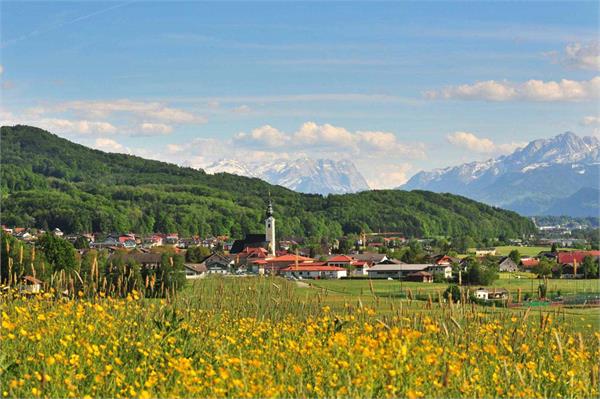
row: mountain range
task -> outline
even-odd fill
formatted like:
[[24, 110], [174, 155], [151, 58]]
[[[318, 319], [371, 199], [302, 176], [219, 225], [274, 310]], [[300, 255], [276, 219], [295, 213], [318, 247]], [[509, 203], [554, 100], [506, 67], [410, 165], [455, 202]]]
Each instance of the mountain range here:
[[314, 243], [364, 231], [392, 231], [410, 237], [452, 236], [470, 236], [478, 240], [503, 236], [511, 239], [535, 232], [532, 221], [513, 212], [492, 207], [460, 196], [420, 191], [381, 190], [339, 195], [302, 194], [261, 180], [224, 173], [211, 175], [199, 170], [130, 155], [106, 153], [77, 144], [35, 127], [18, 125], [1, 127], [0, 182], [2, 206], [2, 223], [7, 225], [51, 229], [57, 227], [67, 233], [82, 232], [132, 232], [144, 234], [158, 232], [200, 236], [225, 235], [240, 239], [245, 233], [263, 233], [267, 198], [271, 193], [278, 237], [305, 238]]
[[533, 141], [509, 155], [502, 156], [482, 162], [473, 162], [451, 167], [420, 172], [399, 188], [403, 190], [425, 190], [458, 194], [486, 203], [512, 210], [524, 215], [598, 216], [600, 209], [599, 199], [600, 195], [600, 140], [595, 137], [580, 137], [570, 131], [548, 139], [541, 139]]
[[221, 173], [228, 173], [243, 176], [259, 178], [273, 184], [280, 185], [295, 191], [304, 193], [331, 194], [343, 194], [369, 190], [369, 185], [351, 161], [347, 160], [312, 159], [305, 157], [291, 160], [282, 159], [261, 163], [257, 162], [249, 163], [231, 159], [223, 159], [204, 168], [205, 172], [210, 174]]

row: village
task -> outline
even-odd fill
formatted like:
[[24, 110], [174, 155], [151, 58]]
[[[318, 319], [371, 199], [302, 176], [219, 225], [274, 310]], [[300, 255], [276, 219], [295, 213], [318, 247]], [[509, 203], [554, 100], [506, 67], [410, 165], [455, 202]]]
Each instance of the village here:
[[[543, 238], [542, 244], [553, 245], [549, 250], [541, 251], [534, 256], [521, 256], [517, 248], [504, 256], [497, 253], [496, 248], [475, 249], [466, 255], [460, 255], [453, 251], [442, 253], [436, 252], [427, 239], [409, 240], [402, 236], [370, 235], [362, 234], [352, 247], [342, 252], [339, 245], [325, 248], [319, 253], [315, 253], [314, 248], [305, 248], [295, 240], [276, 240], [276, 223], [272, 205], [269, 199], [265, 217], [265, 233], [247, 234], [244, 239], [232, 240], [225, 236], [205, 238], [195, 237], [181, 237], [177, 234], [156, 233], [151, 235], [121, 234], [96, 235], [92, 234], [66, 235], [56, 227], [50, 234], [73, 243], [82, 257], [89, 250], [104, 251], [109, 254], [108, 260], [119, 258], [139, 264], [142, 269], [153, 269], [160, 266], [163, 251], [171, 251], [183, 255], [185, 279], [192, 280], [212, 275], [245, 277], [256, 275], [280, 276], [291, 280], [365, 279], [382, 280], [394, 280], [417, 283], [452, 283], [460, 285], [489, 285], [501, 274], [520, 278], [524, 275], [546, 278], [569, 279], [598, 278], [599, 250], [558, 250], [555, 243]], [[8, 234], [32, 246], [46, 231], [2, 226], [3, 233]], [[476, 298], [486, 300], [507, 299], [508, 291], [502, 287], [491, 289], [480, 287], [475, 293]], [[474, 264], [491, 271], [491, 278], [472, 277]], [[401, 260], [394, 256], [395, 252], [388, 250], [399, 246], [408, 248]], [[24, 276], [26, 285], [42, 283], [33, 276]], [[415, 246], [420, 253], [408, 256]]]

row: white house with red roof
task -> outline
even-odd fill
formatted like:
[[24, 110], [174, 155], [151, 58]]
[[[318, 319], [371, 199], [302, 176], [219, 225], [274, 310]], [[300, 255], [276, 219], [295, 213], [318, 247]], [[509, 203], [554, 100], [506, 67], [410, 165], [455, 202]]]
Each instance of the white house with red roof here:
[[282, 269], [279, 271], [282, 276], [291, 278], [314, 279], [338, 279], [347, 276], [347, 271], [344, 267], [329, 266], [320, 262], [316, 265], [314, 261], [313, 264], [304, 264], [292, 265]]
[[364, 260], [359, 260], [349, 255], [345, 255], [336, 255], [329, 258], [326, 262], [326, 266], [331, 266], [342, 267], [348, 270], [351, 275], [362, 275], [366, 276], [368, 274], [368, 270], [371, 265], [368, 261]]

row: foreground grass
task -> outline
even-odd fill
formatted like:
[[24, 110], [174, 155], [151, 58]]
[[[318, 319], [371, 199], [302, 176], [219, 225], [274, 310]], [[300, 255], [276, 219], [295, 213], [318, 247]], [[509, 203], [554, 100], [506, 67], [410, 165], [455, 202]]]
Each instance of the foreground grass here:
[[596, 397], [599, 370], [596, 360], [600, 354], [599, 335], [591, 328], [578, 332], [554, 314], [537, 314], [528, 311], [502, 312], [489, 308], [409, 302], [375, 297], [346, 301], [334, 302], [318, 290], [298, 289], [295, 284], [280, 279], [260, 278], [211, 278], [194, 283], [172, 302], [144, 299], [55, 300], [49, 297], [33, 299], [2, 299], [2, 349], [0, 386], [4, 397], [176, 397]]

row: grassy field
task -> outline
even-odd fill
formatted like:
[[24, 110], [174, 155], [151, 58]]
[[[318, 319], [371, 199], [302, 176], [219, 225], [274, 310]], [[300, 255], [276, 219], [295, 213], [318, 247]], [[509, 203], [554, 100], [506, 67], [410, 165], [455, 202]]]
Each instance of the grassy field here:
[[[526, 257], [532, 257], [537, 256], [540, 252], [545, 251], [551, 251], [551, 246], [544, 247], [546, 246], [496, 246], [496, 255], [501, 256], [506, 256], [513, 250], [518, 250], [521, 256]], [[571, 248], [559, 248], [559, 250], [563, 250], [567, 251], [574, 250]], [[475, 253], [475, 248], [471, 248], [470, 251], [471, 253]], [[468, 256], [464, 254], [460, 256]]]
[[260, 397], [408, 397], [597, 397], [600, 371], [596, 361], [600, 352], [596, 326], [573, 322], [577, 316], [560, 310], [513, 310], [474, 306], [404, 300], [392, 296], [380, 297], [356, 287], [352, 293], [303, 286], [278, 278], [208, 278], [191, 283], [171, 301], [139, 298], [135, 292], [126, 299], [99, 298], [67, 300], [48, 295], [27, 299], [5, 296], [1, 298], [2, 315], [0, 373], [0, 389], [4, 397], [242, 397], [249, 398]]
[[[310, 280], [311, 285], [340, 293], [355, 295], [369, 294], [372, 287], [376, 296], [399, 296], [407, 293], [409, 289], [416, 295], [443, 292], [447, 287], [448, 283], [431, 283], [403, 282], [396, 280], [370, 280], [366, 279], [344, 280]], [[515, 296], [520, 288], [523, 295], [528, 293], [537, 295], [538, 287], [542, 280], [524, 277], [530, 274], [524, 273], [501, 273], [501, 278], [495, 281], [492, 287], [508, 289]], [[559, 290], [561, 295], [581, 293], [600, 293], [600, 280], [583, 280], [549, 279], [548, 284], [548, 294], [557, 294]], [[516, 278], [517, 275], [524, 278]]]

